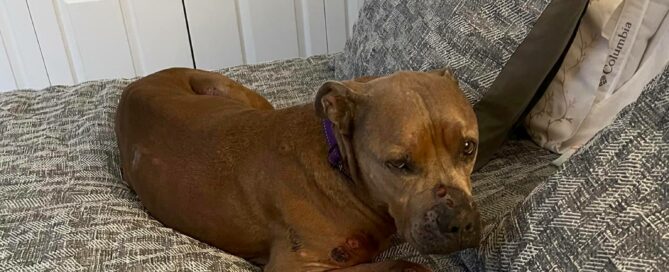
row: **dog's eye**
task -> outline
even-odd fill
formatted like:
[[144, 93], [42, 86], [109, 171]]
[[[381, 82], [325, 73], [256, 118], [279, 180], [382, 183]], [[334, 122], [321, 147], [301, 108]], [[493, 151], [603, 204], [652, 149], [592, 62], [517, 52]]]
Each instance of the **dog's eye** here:
[[386, 164], [387, 167], [405, 171], [409, 171], [410, 169], [408, 158], [402, 158], [404, 159], [393, 160], [387, 161]]
[[464, 154], [469, 156], [474, 154], [476, 150], [476, 145], [473, 141], [469, 140], [466, 140], [463, 147], [463, 152]]

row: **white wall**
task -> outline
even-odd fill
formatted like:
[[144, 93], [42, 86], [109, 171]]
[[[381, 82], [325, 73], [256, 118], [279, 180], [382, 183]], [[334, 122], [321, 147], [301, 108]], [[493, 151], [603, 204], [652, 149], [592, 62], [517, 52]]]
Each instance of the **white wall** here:
[[96, 79], [141, 76], [172, 66], [215, 69], [242, 64], [338, 52], [342, 50], [363, 0], [0, 0], [0, 91], [18, 88], [41, 88], [51, 85], [70, 84]]

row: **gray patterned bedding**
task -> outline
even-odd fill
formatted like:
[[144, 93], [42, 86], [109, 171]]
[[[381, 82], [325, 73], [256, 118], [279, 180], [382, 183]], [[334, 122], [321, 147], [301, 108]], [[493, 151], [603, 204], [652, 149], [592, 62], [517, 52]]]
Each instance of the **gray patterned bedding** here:
[[[667, 261], [669, 230], [669, 189], [667, 183], [669, 160], [669, 69], [664, 74], [648, 86], [641, 99], [622, 113], [618, 120], [559, 170], [548, 163], [557, 156], [526, 140], [509, 141], [495, 156], [493, 160], [473, 176], [475, 196], [480, 205], [486, 226], [484, 244], [479, 250], [471, 250], [446, 256], [421, 256], [400, 239], [378, 259], [403, 258], [428, 264], [438, 271], [477, 270], [505, 271], [510, 270], [631, 270], [660, 271], [669, 265]], [[0, 271], [54, 271], [129, 270], [156, 271], [176, 270], [195, 271], [259, 271], [249, 263], [163, 226], [148, 214], [135, 195], [120, 178], [113, 122], [116, 104], [122, 89], [132, 80], [109, 80], [90, 82], [68, 87], [58, 86], [39, 91], [23, 90], [0, 94]], [[310, 101], [314, 90], [323, 82], [334, 77], [329, 55], [310, 58], [236, 67], [220, 71], [258, 90], [280, 108]]]
[[618, 116], [615, 122], [603, 130], [585, 146], [558, 171], [539, 186], [519, 205], [487, 228], [489, 232], [479, 252], [484, 262], [481, 266], [493, 271], [519, 270], [542, 271], [554, 270], [567, 271], [585, 270], [594, 271], [667, 271], [669, 267], [669, 65], [662, 73], [647, 85], [638, 100], [624, 109]]
[[[438, 271], [619, 271], [666, 271], [669, 265], [669, 69], [649, 84], [637, 102], [627, 107], [617, 119], [559, 169], [550, 164], [557, 156], [522, 138], [509, 141], [497, 151], [490, 162], [472, 175], [474, 194], [482, 213], [485, 233], [481, 247], [445, 256], [422, 256], [398, 238], [378, 259], [406, 259], [426, 264]], [[121, 90], [133, 79], [116, 79], [88, 82], [72, 86], [56, 86], [40, 90], [20, 90], [0, 94], [0, 271], [261, 271], [248, 262], [167, 228], [151, 217], [120, 177], [118, 152], [112, 123]], [[336, 56], [319, 56], [228, 68], [220, 72], [256, 90], [279, 108], [310, 102], [315, 91], [324, 81], [336, 78], [334, 65], [341, 65], [342, 55]], [[516, 30], [511, 23], [496, 26], [508, 28], [511, 38], [502, 39], [501, 54], [486, 53], [486, 46], [478, 45], [475, 53], [489, 56], [491, 60], [473, 64], [486, 71], [485, 76], [465, 78], [469, 102], [478, 101], [517, 43], [521, 41], [533, 16], [538, 16], [547, 0], [515, 1], [526, 11], [523, 16], [514, 16], [507, 4], [478, 0], [486, 9], [496, 9], [495, 14], [523, 22]], [[396, 60], [425, 68], [438, 60], [409, 59]], [[456, 6], [463, 10], [475, 9], [477, 5], [468, 4]], [[456, 23], [449, 31], [472, 31], [472, 28], [458, 28]], [[481, 19], [480, 24], [498, 21]], [[417, 28], [435, 29], [428, 24]]]

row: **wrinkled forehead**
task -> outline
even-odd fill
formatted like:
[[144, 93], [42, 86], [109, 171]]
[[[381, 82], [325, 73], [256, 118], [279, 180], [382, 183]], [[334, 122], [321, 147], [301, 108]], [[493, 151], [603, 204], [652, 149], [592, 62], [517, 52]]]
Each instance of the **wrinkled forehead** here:
[[397, 73], [370, 83], [368, 92], [372, 101], [368, 106], [365, 120], [375, 122], [367, 125], [380, 128], [373, 132], [383, 133], [387, 137], [403, 138], [408, 141], [418, 137], [428, 129], [449, 131], [465, 137], [477, 138], [478, 130], [475, 117], [472, 109], [458, 88], [456, 83], [442, 77], [430, 75], [423, 73]]

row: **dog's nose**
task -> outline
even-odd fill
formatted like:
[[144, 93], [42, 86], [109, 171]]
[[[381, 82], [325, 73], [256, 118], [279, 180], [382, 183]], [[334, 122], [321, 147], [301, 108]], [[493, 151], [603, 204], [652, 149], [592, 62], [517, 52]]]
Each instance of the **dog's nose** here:
[[437, 222], [439, 230], [441, 233], [455, 240], [459, 240], [462, 248], [477, 246], [480, 238], [480, 214], [474, 200], [462, 190], [456, 188], [440, 186], [435, 191], [439, 204], [435, 207], [438, 213]]

